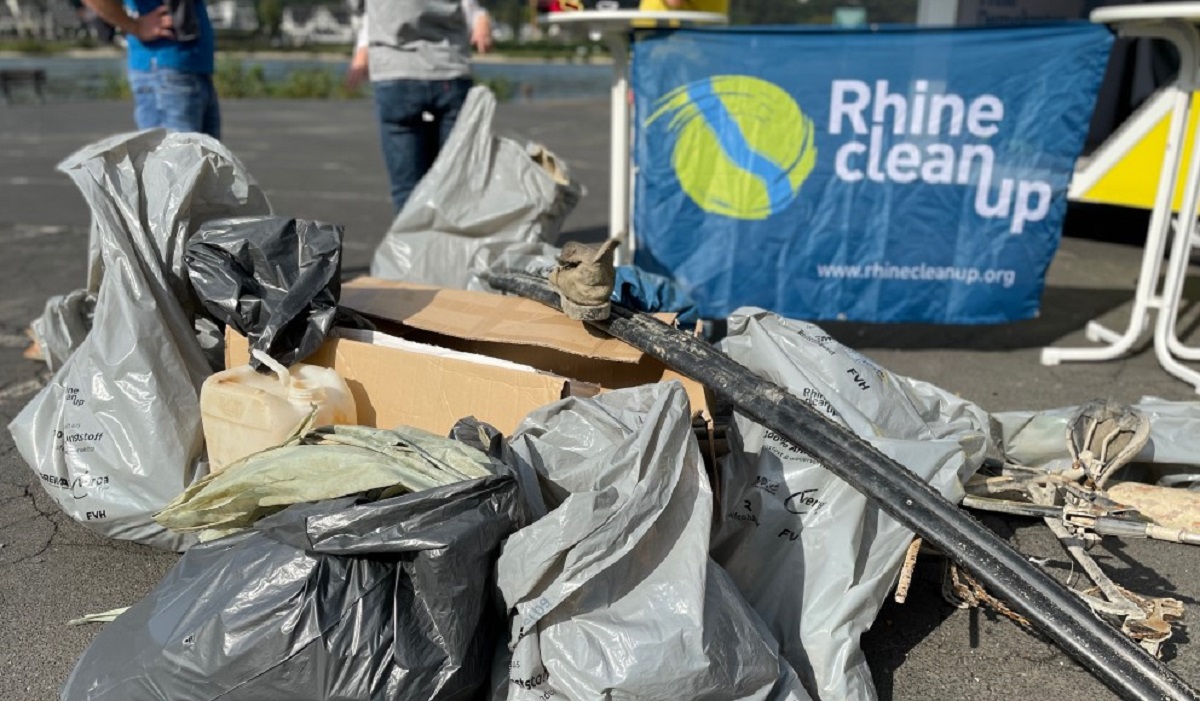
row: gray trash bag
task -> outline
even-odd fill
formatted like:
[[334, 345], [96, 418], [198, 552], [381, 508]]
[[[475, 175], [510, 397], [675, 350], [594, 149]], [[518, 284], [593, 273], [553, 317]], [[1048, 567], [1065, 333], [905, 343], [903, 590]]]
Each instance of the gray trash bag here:
[[557, 256], [561, 253], [561, 248], [545, 243], [526, 243], [505, 248], [492, 260], [487, 269], [473, 276], [466, 288], [470, 290], [493, 293], [498, 291], [490, 285], [489, 278], [494, 275], [503, 275], [515, 273], [524, 273], [546, 278], [557, 265]]
[[792, 669], [777, 655], [777, 644], [722, 570], [708, 558], [712, 495], [691, 425], [687, 397], [680, 383], [670, 382], [610, 392], [593, 399], [569, 398], [529, 414], [510, 441], [515, 455], [536, 470], [550, 514], [510, 537], [498, 563], [498, 583], [512, 618], [508, 647], [497, 659], [493, 681], [494, 697], [523, 701], [538, 699], [808, 699]]
[[[711, 552], [765, 621], [811, 695], [824, 701], [875, 700], [874, 682], [858, 644], [894, 585], [913, 534], [790, 442], [739, 414], [729, 430], [730, 452], [719, 464], [719, 511]], [[784, 319], [759, 309], [740, 309], [729, 319], [729, 335], [721, 345], [731, 357], [852, 430], [952, 500], [962, 500], [964, 483], [994, 451], [988, 415], [981, 409], [931, 385], [894, 375], [829, 337], [818, 326]]]
[[93, 217], [89, 230], [87, 259], [88, 263], [86, 287], [64, 295], [52, 297], [47, 301], [41, 316], [30, 323], [30, 330], [43, 351], [43, 357], [50, 371], [57, 371], [90, 331], [94, 320], [95, 300], [103, 276], [104, 266], [101, 245], [100, 223]]
[[366, 701], [473, 699], [486, 687], [497, 636], [503, 625], [491, 580], [501, 539], [521, 525], [516, 518], [519, 491], [512, 478], [492, 476], [371, 503], [345, 499], [298, 505], [257, 522], [253, 530], [191, 548], [148, 596], [104, 627], [81, 657], [60, 691], [61, 701], [231, 701], [359, 699]]
[[31, 329], [39, 345], [48, 368], [52, 371], [57, 371], [81, 343], [92, 327], [96, 299], [95, 294], [87, 290], [77, 290], [68, 294], [51, 297], [46, 303], [43, 315], [31, 322]]
[[235, 157], [217, 141], [201, 134], [175, 134], [155, 130], [111, 137], [76, 152], [59, 166], [79, 187], [92, 212], [94, 245], [90, 246], [92, 276], [99, 278], [92, 329], [49, 382], [8, 426], [17, 448], [49, 494], [70, 517], [102, 535], [179, 551], [193, 539], [167, 532], [150, 518], [205, 471], [198, 391], [211, 370], [196, 337], [182, 255], [187, 238], [210, 218], [269, 213], [267, 199]]
[[377, 248], [370, 268], [373, 277], [465, 289], [480, 289], [478, 278], [507, 249], [524, 244], [553, 243], [563, 222], [583, 194], [579, 185], [571, 181], [561, 162], [538, 145], [525, 146], [493, 134], [492, 123], [497, 100], [487, 87], [476, 86], [469, 92], [450, 137]]
[[[1040, 411], [1022, 411], [998, 412], [992, 415], [1002, 428], [1000, 441], [1006, 460], [1016, 464], [1059, 471], [1070, 468], [1072, 461], [1067, 444], [1067, 426], [1080, 407], [1072, 406]], [[1150, 437], [1143, 449], [1130, 461], [1130, 465], [1145, 464], [1191, 466], [1200, 465], [1200, 403], [1193, 401], [1171, 401], [1153, 397], [1144, 397], [1130, 407], [1150, 421]]]

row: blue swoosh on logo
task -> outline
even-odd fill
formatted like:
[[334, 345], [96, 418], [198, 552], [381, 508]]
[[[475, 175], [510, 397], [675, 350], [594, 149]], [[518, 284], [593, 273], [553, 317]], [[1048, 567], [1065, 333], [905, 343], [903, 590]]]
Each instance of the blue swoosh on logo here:
[[710, 79], [691, 83], [687, 88], [689, 97], [713, 131], [723, 151], [744, 170], [760, 178], [767, 189], [772, 215], [790, 203], [794, 196], [787, 174], [783, 169], [752, 149], [739, 126], [713, 88]]

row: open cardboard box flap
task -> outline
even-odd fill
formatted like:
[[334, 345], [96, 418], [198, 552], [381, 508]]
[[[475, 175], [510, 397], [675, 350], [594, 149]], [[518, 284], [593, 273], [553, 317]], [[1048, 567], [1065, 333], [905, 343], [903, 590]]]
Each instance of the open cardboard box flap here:
[[[602, 334], [589, 327], [539, 303], [518, 297], [427, 286], [370, 278], [359, 278], [343, 286], [340, 304], [375, 320], [393, 323], [445, 336], [472, 341], [542, 347], [586, 357], [626, 363], [638, 363], [644, 357], [641, 352], [619, 340]], [[659, 315], [668, 322], [673, 316]]]
[[[363, 278], [344, 285], [340, 304], [373, 320], [379, 331], [364, 340], [343, 331], [340, 338], [329, 338], [320, 349], [303, 362], [336, 369], [347, 382], [359, 407], [359, 423], [385, 428], [403, 424], [445, 435], [457, 420], [473, 415], [509, 435], [530, 411], [568, 396], [591, 396], [597, 392], [668, 380], [680, 380], [688, 394], [693, 412], [711, 417], [705, 388], [628, 345], [535, 302], [521, 298]], [[231, 329], [226, 336], [226, 362], [229, 367], [249, 362], [248, 342]], [[493, 362], [492, 358], [519, 364], [522, 368]]]
[[[679, 380], [687, 391], [693, 412], [702, 412], [711, 418], [705, 387], [682, 376], [624, 342], [608, 336], [539, 303], [519, 297], [437, 287], [363, 277], [342, 286], [341, 305], [370, 318], [384, 332], [428, 344], [517, 362], [552, 374], [610, 390], [669, 380]], [[675, 315], [657, 314], [658, 318], [669, 323]]]

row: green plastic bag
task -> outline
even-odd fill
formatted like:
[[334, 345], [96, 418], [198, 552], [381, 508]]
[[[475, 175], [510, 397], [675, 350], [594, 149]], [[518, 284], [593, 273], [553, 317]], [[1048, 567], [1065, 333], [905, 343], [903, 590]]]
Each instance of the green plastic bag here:
[[376, 491], [375, 498], [380, 499], [496, 474], [487, 455], [462, 443], [410, 427], [386, 430], [360, 426], [330, 426], [301, 432], [281, 446], [250, 455], [217, 474], [200, 479], [153, 517], [164, 528], [183, 533], [198, 532], [200, 541], [208, 541], [243, 530], [261, 518], [293, 505]]

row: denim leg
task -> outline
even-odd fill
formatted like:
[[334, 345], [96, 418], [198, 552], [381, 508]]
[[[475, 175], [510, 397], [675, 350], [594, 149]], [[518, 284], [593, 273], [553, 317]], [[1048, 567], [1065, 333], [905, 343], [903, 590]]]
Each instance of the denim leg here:
[[218, 97], [213, 82], [211, 75], [203, 75], [207, 96], [201, 131], [206, 134], [219, 140], [221, 136], [221, 117]]
[[379, 121], [382, 151], [389, 178], [393, 206], [396, 214], [401, 211], [417, 184], [432, 164], [436, 151], [436, 134], [422, 116], [429, 107], [429, 83], [425, 81], [394, 80], [377, 82], [372, 85], [377, 116]]
[[173, 131], [190, 132], [204, 132], [205, 118], [212, 94], [211, 76], [187, 73], [160, 68], [155, 71], [158, 90], [158, 109], [161, 116], [161, 126]]
[[160, 126], [161, 118], [158, 109], [156, 77], [153, 72], [129, 70], [128, 79], [133, 96], [134, 104], [134, 120], [138, 129], [147, 129]]
[[450, 81], [440, 81], [435, 86], [437, 108], [436, 117], [439, 133], [439, 147], [444, 146], [453, 128], [473, 82], [471, 78], [461, 78]]

